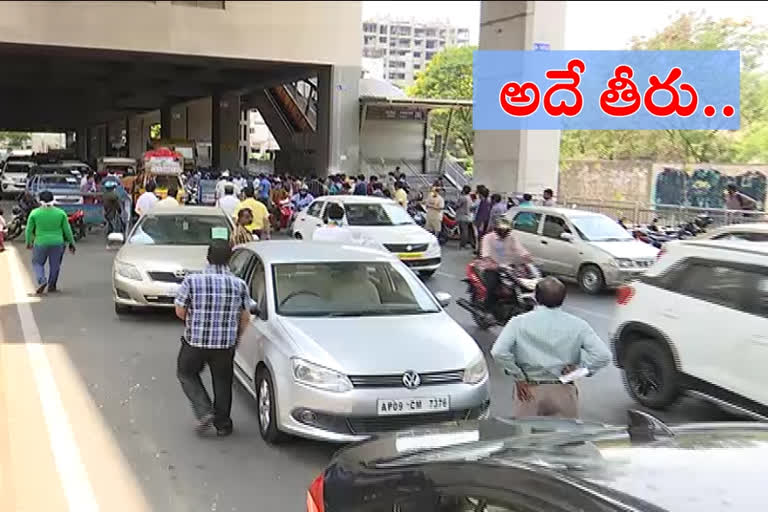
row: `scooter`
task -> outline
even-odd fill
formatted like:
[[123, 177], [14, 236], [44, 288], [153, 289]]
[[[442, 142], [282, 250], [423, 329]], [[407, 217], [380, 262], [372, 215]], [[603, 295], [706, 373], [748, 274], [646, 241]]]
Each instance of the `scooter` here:
[[499, 268], [499, 282], [496, 301], [493, 311], [489, 311], [485, 304], [487, 289], [484, 277], [486, 266], [482, 260], [474, 260], [467, 265], [465, 282], [468, 286], [467, 290], [469, 298], [459, 298], [456, 303], [470, 313], [475, 323], [480, 329], [485, 330], [496, 325], [503, 326], [513, 317], [533, 309], [536, 303], [534, 296], [535, 287], [542, 277], [541, 272], [532, 264]]
[[27, 220], [27, 214], [18, 206], [14, 206], [12, 210], [13, 218], [8, 224], [5, 239], [9, 241], [14, 239], [23, 233]]
[[294, 207], [289, 197], [279, 202], [279, 214], [280, 212], [278, 227], [280, 229], [287, 229], [291, 224], [293, 220], [295, 213]]
[[424, 227], [426, 224], [426, 216], [427, 212], [425, 207], [420, 200], [414, 200], [408, 203], [407, 210], [408, 214], [413, 218], [417, 225]]
[[83, 210], [77, 210], [68, 216], [68, 221], [74, 237], [75, 241], [78, 241], [85, 238], [87, 230], [86, 225], [84, 220], [85, 214]]
[[459, 225], [454, 208], [451, 206], [446, 204], [444, 210], [441, 228], [440, 241], [444, 242], [448, 240], [460, 240], [460, 232]]

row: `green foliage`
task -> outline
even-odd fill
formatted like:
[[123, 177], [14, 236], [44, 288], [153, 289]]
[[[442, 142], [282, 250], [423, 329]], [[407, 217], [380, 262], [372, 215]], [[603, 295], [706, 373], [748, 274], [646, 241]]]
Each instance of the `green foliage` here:
[[[440, 52], [428, 63], [424, 72], [418, 74], [414, 84], [408, 88], [407, 93], [410, 97], [445, 99], [472, 99], [472, 65], [473, 53], [476, 47], [450, 47]], [[473, 140], [472, 117], [471, 109], [455, 109], [451, 123], [451, 128], [448, 141], [450, 152], [459, 157], [465, 157], [473, 155]], [[431, 126], [434, 132], [441, 134], [445, 133], [446, 125], [449, 115], [447, 109], [433, 110], [430, 116]]]
[[634, 38], [630, 44], [632, 50], [740, 50], [742, 63], [740, 112], [742, 129], [734, 132], [698, 130], [623, 131], [587, 130], [563, 131], [561, 142], [561, 159], [649, 159], [660, 161], [692, 163], [696, 162], [745, 163], [768, 162], [768, 125], [765, 120], [768, 113], [768, 75], [760, 69], [760, 60], [768, 46], [768, 32], [764, 27], [754, 26], [750, 20], [734, 20], [730, 18], [715, 20], [700, 13], [682, 13], [662, 30], [650, 37]]
[[149, 126], [149, 138], [152, 140], [156, 140], [161, 138], [161, 125], [160, 123], [156, 123]]
[[31, 134], [24, 132], [0, 132], [0, 146], [15, 149], [22, 149], [31, 142]]

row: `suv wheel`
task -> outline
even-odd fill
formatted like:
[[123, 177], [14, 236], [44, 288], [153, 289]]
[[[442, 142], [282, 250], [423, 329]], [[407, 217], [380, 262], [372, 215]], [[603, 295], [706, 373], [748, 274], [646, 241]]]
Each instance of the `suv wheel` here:
[[630, 343], [626, 350], [623, 362], [625, 386], [634, 400], [644, 406], [655, 409], [662, 409], [674, 403], [680, 394], [678, 375], [673, 358], [669, 350], [660, 343], [650, 340], [640, 340]]
[[263, 368], [257, 373], [256, 386], [259, 431], [262, 437], [267, 443], [274, 444], [279, 442], [284, 439], [284, 435], [277, 426], [275, 393], [273, 381], [270, 374], [269, 369]]
[[578, 275], [578, 284], [583, 292], [594, 295], [602, 291], [605, 286], [605, 280], [602, 272], [600, 268], [593, 264], [587, 264], [580, 269]]

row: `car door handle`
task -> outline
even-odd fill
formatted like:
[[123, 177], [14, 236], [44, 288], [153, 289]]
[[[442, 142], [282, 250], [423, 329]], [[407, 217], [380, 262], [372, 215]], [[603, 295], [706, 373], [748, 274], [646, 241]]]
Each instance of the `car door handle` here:
[[323, 226], [321, 225], [323, 224], [318, 223], [314, 226], [319, 227]]
[[548, 244], [548, 241], [546, 240], [541, 240], [541, 244], [546, 245]]
[[663, 316], [670, 319], [679, 319], [679, 315], [670, 309], [667, 309], [661, 312], [662, 316]]

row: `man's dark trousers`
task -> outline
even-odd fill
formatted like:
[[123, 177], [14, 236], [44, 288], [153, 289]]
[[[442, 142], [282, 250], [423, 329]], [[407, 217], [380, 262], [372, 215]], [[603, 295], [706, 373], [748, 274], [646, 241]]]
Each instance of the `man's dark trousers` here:
[[[192, 406], [195, 415], [199, 421], [209, 414], [214, 414], [214, 426], [219, 430], [232, 428], [232, 421], [230, 417], [232, 397], [234, 347], [226, 349], [216, 349], [202, 348], [191, 346], [182, 338], [177, 363], [177, 376], [184, 392], [187, 396]], [[213, 404], [202, 382], [200, 375], [206, 362], [211, 370], [214, 397]]]

